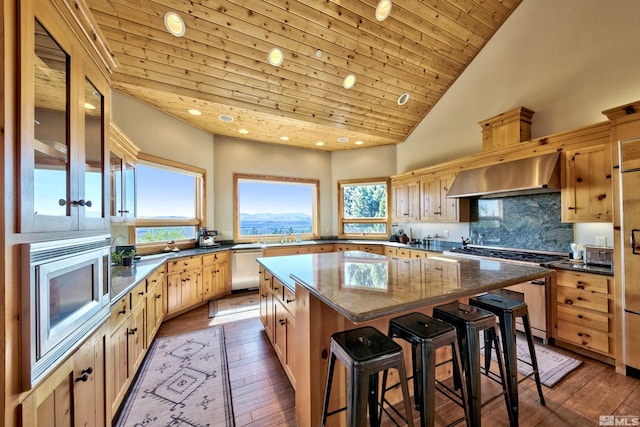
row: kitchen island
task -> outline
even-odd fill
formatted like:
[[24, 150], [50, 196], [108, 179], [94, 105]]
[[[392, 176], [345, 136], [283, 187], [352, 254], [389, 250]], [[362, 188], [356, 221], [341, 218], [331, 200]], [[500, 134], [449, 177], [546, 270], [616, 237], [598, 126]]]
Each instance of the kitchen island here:
[[[296, 418], [299, 426], [319, 426], [330, 337], [335, 332], [365, 325], [371, 325], [386, 333], [389, 319], [408, 312], [417, 311], [430, 315], [433, 306], [453, 300], [464, 300], [471, 296], [511, 285], [552, 275], [553, 271], [545, 268], [494, 261], [444, 256], [415, 259], [403, 259], [356, 251], [272, 257], [257, 259], [262, 268], [285, 286], [295, 297], [295, 331], [286, 346], [295, 348], [294, 359], [289, 362], [295, 378]], [[344, 399], [343, 379], [334, 383], [336, 400]]]

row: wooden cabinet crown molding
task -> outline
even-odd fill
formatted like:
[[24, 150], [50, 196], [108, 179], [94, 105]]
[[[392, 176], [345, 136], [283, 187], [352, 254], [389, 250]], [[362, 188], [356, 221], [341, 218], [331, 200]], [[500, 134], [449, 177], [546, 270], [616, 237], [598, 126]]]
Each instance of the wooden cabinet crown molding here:
[[131, 156], [129, 157], [137, 158], [141, 150], [124, 132], [122, 129], [117, 126], [114, 122], [110, 122], [110, 131], [109, 135], [111, 148], [112, 151], [116, 152], [121, 151], [117, 154], [124, 154], [127, 156], [120, 156], [122, 157]]
[[106, 39], [92, 15], [88, 6], [84, 0], [52, 0], [53, 4], [62, 16], [71, 30], [89, 54], [94, 62], [101, 70], [105, 77], [110, 81], [110, 75], [119, 66], [112, 51], [108, 44]]

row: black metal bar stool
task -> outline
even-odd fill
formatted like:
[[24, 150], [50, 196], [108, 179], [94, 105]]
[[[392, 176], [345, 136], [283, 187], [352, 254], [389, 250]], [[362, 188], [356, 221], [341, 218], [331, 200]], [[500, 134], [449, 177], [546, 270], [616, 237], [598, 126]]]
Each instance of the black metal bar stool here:
[[[435, 374], [436, 362], [436, 350], [441, 347], [451, 346], [453, 367], [459, 378], [464, 378], [461, 363], [456, 330], [453, 326], [439, 320], [420, 313], [412, 313], [395, 318], [390, 321], [388, 335], [391, 339], [398, 338], [409, 342], [412, 346], [413, 378], [415, 403], [420, 412], [421, 426], [434, 426], [435, 394], [437, 382]], [[462, 381], [460, 402], [452, 398], [451, 395], [442, 390], [445, 395], [463, 407], [468, 426], [469, 420], [468, 400], [465, 381]], [[387, 370], [383, 376], [380, 416], [384, 409], [385, 398], [384, 394], [387, 389]]]
[[[467, 385], [467, 390], [469, 401], [469, 411], [470, 425], [481, 426], [481, 409], [482, 405], [481, 392], [481, 377], [479, 331], [493, 330], [496, 349], [500, 349], [500, 344], [496, 329], [496, 318], [493, 313], [455, 301], [450, 303], [434, 307], [433, 312], [434, 317], [454, 326], [457, 332], [463, 368]], [[512, 416], [509, 391], [506, 379], [506, 372], [500, 351], [498, 351], [497, 357], [500, 373], [499, 381], [502, 387], [511, 426], [517, 425], [517, 421]]]
[[[369, 417], [371, 426], [379, 426], [378, 409], [378, 373], [393, 368], [398, 370], [403, 396], [408, 426], [413, 427], [412, 415], [403, 355], [402, 347], [373, 327], [368, 326], [335, 333], [330, 338], [330, 356], [324, 398], [322, 416], [322, 426], [325, 426], [327, 417], [347, 409], [347, 425], [355, 427], [366, 426], [367, 422], [367, 404], [369, 408]], [[347, 386], [347, 403], [346, 407], [328, 413], [332, 382], [336, 358], [340, 360], [347, 370], [346, 382]]]
[[[519, 412], [518, 393], [517, 350], [516, 345], [516, 318], [521, 317], [530, 355], [531, 363], [520, 359], [523, 363], [528, 363], [532, 368], [541, 405], [545, 406], [535, 350], [528, 314], [528, 308], [525, 302], [493, 293], [488, 293], [470, 299], [469, 304], [488, 311], [497, 316], [502, 340], [508, 383], [511, 399], [513, 416], [517, 421]], [[492, 330], [485, 334], [485, 370], [489, 369], [493, 341]]]

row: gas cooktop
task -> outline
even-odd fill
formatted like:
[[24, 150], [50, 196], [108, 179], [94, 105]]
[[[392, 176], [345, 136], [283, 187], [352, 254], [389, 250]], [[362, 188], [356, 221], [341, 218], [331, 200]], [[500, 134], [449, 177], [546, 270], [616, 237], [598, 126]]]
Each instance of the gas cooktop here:
[[490, 258], [496, 258], [506, 260], [526, 262], [540, 264], [544, 264], [562, 260], [566, 258], [566, 256], [554, 253], [549, 253], [533, 252], [520, 250], [502, 249], [471, 246], [467, 246], [467, 247], [455, 248], [449, 250], [448, 252], [463, 255]]

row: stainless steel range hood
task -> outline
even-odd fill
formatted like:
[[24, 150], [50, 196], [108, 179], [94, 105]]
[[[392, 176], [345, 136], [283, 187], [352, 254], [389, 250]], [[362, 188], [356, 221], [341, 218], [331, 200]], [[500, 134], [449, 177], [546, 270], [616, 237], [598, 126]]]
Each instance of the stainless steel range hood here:
[[491, 165], [475, 169], [465, 170], [458, 173], [447, 194], [446, 198], [497, 197], [502, 197], [529, 194], [556, 192], [561, 190], [559, 152], [552, 153], [524, 159]]

